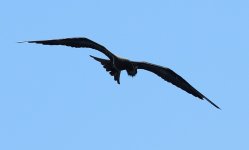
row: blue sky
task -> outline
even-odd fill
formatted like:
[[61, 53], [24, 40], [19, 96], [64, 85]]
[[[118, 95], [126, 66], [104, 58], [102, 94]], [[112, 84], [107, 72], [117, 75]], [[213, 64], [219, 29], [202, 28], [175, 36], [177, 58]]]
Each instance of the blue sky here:
[[[1, 71], [0, 78], [0, 149], [7, 150], [52, 150], [57, 149], [64, 150], [68, 149], [81, 150], [147, 150], [154, 149], [161, 150], [170, 149], [174, 150], [181, 149], [201, 150], [220, 149], [232, 150], [236, 149], [245, 150], [249, 149], [248, 141], [249, 137], [249, 93], [248, 89], [249, 79], [248, 59], [249, 55], [249, 1], [216, 0], [202, 1], [195, 0], [149, 1], [135, 1], [93, 0], [89, 1], [79, 0], [64, 1], [54, 0], [33, 1], [29, 0], [15, 1], [10, 0], [1, 2], [0, 11], [1, 24], [0, 66]], [[201, 101], [166, 82], [151, 73], [144, 71], [139, 71], [136, 77], [130, 79], [125, 72], [121, 75], [121, 85], [116, 84], [111, 76], [107, 74], [100, 64], [91, 59], [89, 55], [105, 57], [102, 53], [89, 49], [76, 49], [59, 46], [47, 46], [31, 44], [16, 44], [17, 41], [61, 38], [78, 36], [87, 37], [105, 46], [118, 55], [134, 60], [142, 60], [168, 67], [172, 69], [182, 76], [201, 92], [220, 106], [222, 110], [217, 110], [205, 101]]]

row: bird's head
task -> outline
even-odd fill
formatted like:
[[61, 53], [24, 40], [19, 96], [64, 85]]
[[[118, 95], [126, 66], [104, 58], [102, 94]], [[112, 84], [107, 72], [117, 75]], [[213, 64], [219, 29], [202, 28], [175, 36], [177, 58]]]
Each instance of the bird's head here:
[[137, 73], [137, 67], [132, 64], [131, 63], [131, 67], [130, 65], [126, 70], [128, 75], [132, 76], [132, 77], [136, 75]]

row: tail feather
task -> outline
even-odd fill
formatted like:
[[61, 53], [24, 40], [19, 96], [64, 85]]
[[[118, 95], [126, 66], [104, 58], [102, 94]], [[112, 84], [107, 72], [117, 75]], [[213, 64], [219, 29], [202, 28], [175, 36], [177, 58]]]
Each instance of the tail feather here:
[[109, 61], [110, 60], [103, 59], [90, 55], [90, 57], [91, 57], [97, 61], [101, 62], [99, 63], [105, 62], [105, 63]]
[[113, 66], [111, 61], [109, 60], [104, 59], [100, 58], [90, 55], [90, 57], [91, 57], [95, 60], [101, 63], [106, 70], [106, 71], [110, 73], [111, 76], [114, 76], [114, 80], [117, 81], [118, 84], [120, 84], [120, 71], [117, 71]]

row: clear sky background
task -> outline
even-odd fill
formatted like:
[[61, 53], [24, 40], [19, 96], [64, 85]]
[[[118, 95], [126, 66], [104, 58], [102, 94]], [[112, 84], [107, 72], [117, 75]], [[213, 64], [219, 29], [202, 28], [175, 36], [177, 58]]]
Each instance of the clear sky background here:
[[[105, 0], [72, 0], [68, 1], [54, 0], [35, 1], [31, 0], [6, 0], [1, 2], [0, 9], [0, 43], [0, 150], [7, 150], [142, 150], [176, 150], [180, 149], [199, 150], [221, 149], [232, 150], [236, 149], [243, 150], [249, 150], [249, 4], [249, 0], [210, 0], [206, 1], [194, 0], [172, 0], [150, 1], [142, 0], [138, 1], [128, 0], [123, 1]], [[168, 83], [150, 72], [139, 71], [136, 77], [130, 78], [124, 71], [121, 77], [121, 85], [116, 84], [112, 77], [108, 75], [99, 63], [90, 58], [89, 55], [105, 57], [102, 53], [89, 49], [77, 49], [59, 46], [47, 46], [32, 44], [18, 44], [17, 41], [62, 38], [79, 36], [87, 37], [105, 46], [118, 55], [134, 60], [142, 60], [168, 67], [172, 69], [182, 76], [196, 88], [222, 108], [218, 110], [205, 101], [201, 101]]]

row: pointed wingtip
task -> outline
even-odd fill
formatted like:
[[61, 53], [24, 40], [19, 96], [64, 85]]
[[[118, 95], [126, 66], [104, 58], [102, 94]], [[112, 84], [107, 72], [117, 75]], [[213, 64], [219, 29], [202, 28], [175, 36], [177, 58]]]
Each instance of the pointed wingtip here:
[[16, 43], [27, 43], [27, 41], [19, 41]]
[[33, 41], [19, 41], [16, 43], [36, 43]]
[[221, 108], [213, 102], [206, 97], [203, 98], [205, 99], [211, 104], [218, 109], [221, 110]]

